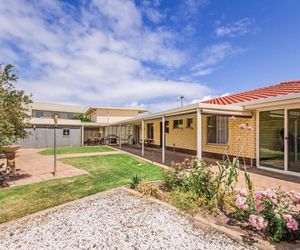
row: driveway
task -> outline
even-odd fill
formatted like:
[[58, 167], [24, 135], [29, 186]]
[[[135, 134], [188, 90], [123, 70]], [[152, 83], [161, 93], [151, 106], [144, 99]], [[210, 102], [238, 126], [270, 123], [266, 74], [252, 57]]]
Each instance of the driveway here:
[[188, 218], [158, 204], [150, 203], [149, 201], [131, 195], [121, 189], [117, 189], [101, 193], [42, 212], [17, 221], [0, 226], [0, 249], [104, 249], [221, 249], [247, 249], [251, 248], [239, 244], [233, 241], [224, 235], [219, 234], [215, 232], [206, 233], [199, 229], [193, 227]]

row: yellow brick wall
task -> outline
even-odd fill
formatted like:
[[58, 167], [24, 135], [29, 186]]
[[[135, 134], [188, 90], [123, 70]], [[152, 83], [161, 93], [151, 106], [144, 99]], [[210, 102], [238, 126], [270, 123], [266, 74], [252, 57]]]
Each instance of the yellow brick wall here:
[[[184, 149], [196, 150], [197, 144], [197, 135], [196, 137], [197, 129], [197, 121], [196, 114], [192, 114], [190, 115], [183, 115], [170, 118], [169, 118], [165, 120], [169, 120], [169, 132], [166, 136], [166, 146], [169, 147], [183, 148]], [[173, 120], [183, 119], [183, 124], [182, 128], [173, 128]], [[193, 121], [193, 127], [191, 128], [187, 128], [187, 119], [192, 117]]]
[[[244, 157], [255, 158], [256, 153], [255, 146], [256, 141], [255, 128], [256, 127], [255, 116], [251, 118], [238, 118], [234, 121], [229, 120], [228, 123], [229, 129], [229, 133], [227, 153], [230, 155], [237, 155], [239, 151], [243, 144], [245, 145], [243, 151]], [[204, 115], [202, 121], [202, 136], [203, 152], [210, 152], [215, 153], [224, 154], [225, 150], [225, 145], [209, 144], [207, 142], [207, 117], [208, 116]], [[247, 124], [253, 128], [251, 132], [239, 129], [240, 124]]]
[[[188, 115], [184, 115], [176, 116], [169, 118], [164, 119], [169, 122], [169, 133], [166, 133], [166, 141], [165, 143], [167, 147], [174, 147], [187, 149], [196, 150], [196, 144], [197, 140], [196, 135], [197, 127], [197, 119], [195, 114], [192, 114]], [[153, 144], [158, 145], [160, 145], [160, 125], [161, 119], [155, 119], [157, 120], [153, 120], [145, 122], [145, 138], [148, 138], [147, 131], [147, 124], [149, 123], [153, 123], [154, 129], [154, 140]], [[183, 124], [182, 128], [173, 128], [173, 121], [178, 119], [183, 119]], [[193, 128], [187, 128], [187, 118], [193, 118]]]
[[[193, 150], [197, 150], [197, 119], [196, 114], [192, 114], [188, 115], [182, 115], [165, 119], [169, 122], [169, 133], [166, 133], [166, 146]], [[256, 141], [255, 130], [256, 132], [255, 126], [256, 128], [255, 115], [251, 118], [238, 118], [234, 121], [228, 120], [229, 132], [229, 136], [227, 152], [230, 155], [237, 155], [242, 144], [246, 141], [244, 149], [244, 157], [255, 158], [256, 153], [255, 146]], [[211, 144], [207, 144], [207, 116], [203, 114], [202, 121], [202, 140], [203, 152], [208, 152], [213, 153], [224, 154], [225, 150], [225, 145]], [[154, 145], [160, 145], [160, 125], [161, 119], [156, 119], [154, 120], [145, 122], [145, 138], [147, 138], [147, 123], [153, 123], [154, 127]], [[173, 121], [178, 119], [183, 119], [183, 127], [175, 129], [173, 127]], [[239, 128], [239, 124], [247, 124], [252, 127], [252, 132], [247, 132]], [[187, 128], [187, 118], [193, 118], [193, 128]]]

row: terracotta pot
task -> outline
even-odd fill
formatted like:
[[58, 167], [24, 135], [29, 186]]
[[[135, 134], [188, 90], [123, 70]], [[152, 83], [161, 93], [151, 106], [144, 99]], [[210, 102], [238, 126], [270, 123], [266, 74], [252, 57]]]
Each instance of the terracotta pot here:
[[3, 147], [3, 152], [6, 153], [14, 153], [18, 150], [20, 149], [20, 145], [11, 145]]

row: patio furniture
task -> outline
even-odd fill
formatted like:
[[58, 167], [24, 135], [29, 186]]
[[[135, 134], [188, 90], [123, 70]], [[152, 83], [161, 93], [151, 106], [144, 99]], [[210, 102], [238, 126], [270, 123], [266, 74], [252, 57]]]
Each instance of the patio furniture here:
[[144, 144], [146, 147], [150, 147], [151, 145], [154, 141], [153, 139], [146, 139], [144, 140]]
[[107, 145], [108, 144], [116, 144], [118, 139], [118, 137], [116, 135], [112, 134], [110, 136], [109, 134], [106, 138]]
[[100, 140], [97, 136], [95, 139], [94, 137], [94, 145], [100, 145]]

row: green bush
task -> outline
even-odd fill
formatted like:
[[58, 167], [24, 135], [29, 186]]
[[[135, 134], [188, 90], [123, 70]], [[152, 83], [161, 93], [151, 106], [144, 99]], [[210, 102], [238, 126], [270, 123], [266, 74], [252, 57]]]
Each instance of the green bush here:
[[130, 183], [130, 188], [132, 189], [136, 189], [140, 182], [141, 182], [142, 178], [141, 177], [140, 178], [137, 174], [133, 176]]
[[193, 213], [197, 211], [198, 210], [197, 201], [198, 197], [196, 193], [192, 191], [183, 192], [178, 190], [174, 190], [176, 191], [172, 191], [170, 198], [170, 203], [181, 210], [191, 213]]
[[187, 188], [189, 184], [190, 179], [188, 177], [185, 170], [180, 164], [175, 164], [177, 165], [171, 165], [173, 166], [171, 169], [167, 170], [164, 171], [164, 187], [169, 191], [180, 188], [181, 189], [187, 190], [189, 188]]

